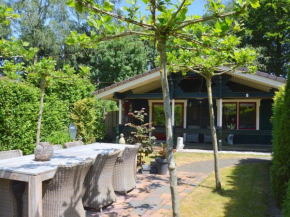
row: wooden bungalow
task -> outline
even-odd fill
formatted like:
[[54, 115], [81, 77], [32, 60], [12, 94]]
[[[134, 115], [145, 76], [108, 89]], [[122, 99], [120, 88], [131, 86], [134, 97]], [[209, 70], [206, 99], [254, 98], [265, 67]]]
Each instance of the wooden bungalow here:
[[[272, 115], [272, 107], [274, 92], [278, 90], [287, 81], [283, 78], [261, 72], [254, 74], [249, 74], [245, 73], [245, 69], [241, 68], [235, 72], [214, 77], [212, 87], [213, 91], [214, 109], [216, 118], [215, 123], [217, 127], [217, 133], [220, 150], [238, 150], [261, 151], [271, 151], [271, 135], [272, 125], [270, 120]], [[173, 127], [174, 137], [183, 137], [186, 148], [212, 149], [211, 141], [212, 141], [209, 125], [208, 99], [205, 80], [200, 76], [194, 73], [189, 73], [184, 76], [177, 73], [171, 73], [168, 78], [171, 98]], [[159, 69], [157, 68], [126, 80], [96, 91], [94, 94], [100, 99], [113, 100], [117, 101], [119, 105], [118, 125], [116, 128], [116, 136], [120, 133], [124, 133], [125, 137], [130, 135], [132, 129], [124, 125], [127, 123], [133, 123], [137, 121], [127, 114], [144, 108], [148, 114], [146, 122], [152, 122], [155, 128], [154, 135], [159, 141], [165, 140], [165, 119], [163, 111], [163, 103]]]

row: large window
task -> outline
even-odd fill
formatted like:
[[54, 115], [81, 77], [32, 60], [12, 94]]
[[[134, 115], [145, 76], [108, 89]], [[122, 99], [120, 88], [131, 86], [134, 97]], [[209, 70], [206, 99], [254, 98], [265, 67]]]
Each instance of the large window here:
[[[153, 121], [153, 125], [158, 127], [165, 126], [165, 120], [164, 107], [163, 103], [153, 103], [153, 117], [152, 115]], [[174, 126], [179, 127], [183, 127], [183, 104], [181, 103], [176, 103], [175, 106], [174, 125]]]
[[256, 129], [256, 104], [251, 102], [252, 103], [239, 103], [239, 129]]
[[223, 128], [226, 129], [237, 129], [237, 103], [223, 103], [223, 120], [222, 118]]
[[256, 103], [254, 102], [224, 102], [223, 105], [222, 111], [223, 115], [222, 116], [222, 120], [223, 128], [226, 129], [256, 129]]

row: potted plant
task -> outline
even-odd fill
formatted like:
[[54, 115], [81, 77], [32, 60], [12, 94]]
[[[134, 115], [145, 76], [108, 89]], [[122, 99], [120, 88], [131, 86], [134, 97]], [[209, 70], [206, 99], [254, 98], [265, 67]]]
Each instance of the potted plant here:
[[160, 155], [155, 158], [156, 164], [158, 170], [158, 174], [162, 175], [166, 175], [168, 171], [167, 153], [167, 144], [165, 144], [161, 143], [161, 147], [162, 147], [160, 151], [157, 153]]
[[143, 108], [139, 111], [134, 111], [134, 113], [130, 112], [129, 115], [140, 121], [141, 125], [136, 125], [132, 123], [128, 123], [124, 125], [127, 126], [131, 127], [135, 129], [132, 133], [131, 131], [132, 138], [131, 136], [127, 141], [128, 143], [139, 145], [138, 155], [137, 159], [138, 163], [138, 166], [141, 166], [146, 162], [143, 160], [144, 156], [147, 156], [153, 153], [153, 147], [155, 143], [155, 139], [157, 139], [153, 136], [149, 136], [152, 132], [154, 129], [154, 127], [150, 127], [152, 123], [144, 123], [145, 116], [147, 116], [147, 113], [145, 113], [145, 108]]

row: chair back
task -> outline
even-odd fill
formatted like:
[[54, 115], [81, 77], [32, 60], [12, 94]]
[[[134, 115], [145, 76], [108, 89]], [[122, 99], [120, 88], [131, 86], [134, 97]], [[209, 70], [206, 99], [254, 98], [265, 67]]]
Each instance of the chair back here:
[[1, 151], [0, 154], [0, 160], [2, 160], [10, 158], [18, 157], [23, 156], [22, 151], [20, 150], [11, 150], [7, 151]]
[[125, 165], [126, 168], [131, 168], [131, 165], [133, 165], [132, 169], [133, 167], [133, 170], [136, 163], [135, 160], [136, 162], [136, 157], [139, 149], [138, 145], [137, 147], [126, 147], [123, 152], [120, 160], [122, 160]]
[[94, 163], [87, 175], [84, 183], [85, 189], [85, 193], [83, 199], [83, 206], [98, 209], [104, 207], [116, 200], [112, 184], [113, 172], [114, 166], [117, 159], [121, 152], [122, 151], [118, 150], [111, 153], [103, 154], [99, 154], [96, 158]]
[[79, 146], [82, 146], [83, 144], [83, 142], [81, 141], [74, 141], [76, 142], [72, 142], [64, 143], [64, 146], [67, 148], [71, 148]]
[[60, 150], [63, 149], [62, 145], [54, 145], [52, 146], [54, 151]]

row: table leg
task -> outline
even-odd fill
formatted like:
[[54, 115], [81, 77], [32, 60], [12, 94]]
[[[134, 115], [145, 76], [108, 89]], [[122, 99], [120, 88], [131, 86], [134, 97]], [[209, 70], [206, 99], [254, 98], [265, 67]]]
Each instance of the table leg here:
[[29, 203], [28, 207], [29, 213], [29, 217], [42, 217], [43, 213], [42, 212], [42, 182], [41, 175], [37, 175], [39, 176], [30, 176], [29, 179], [28, 196], [29, 194]]

